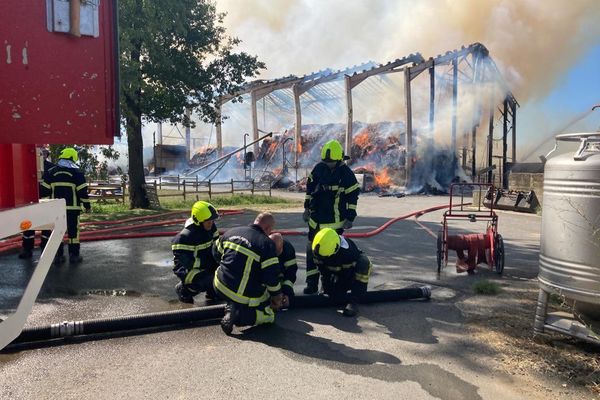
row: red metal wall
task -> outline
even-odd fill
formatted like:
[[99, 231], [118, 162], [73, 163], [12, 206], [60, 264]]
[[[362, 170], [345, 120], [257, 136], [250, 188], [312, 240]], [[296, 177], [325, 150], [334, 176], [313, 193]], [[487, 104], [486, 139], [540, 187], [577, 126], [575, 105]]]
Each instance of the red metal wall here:
[[96, 0], [99, 4], [99, 37], [84, 36], [78, 37], [65, 33], [49, 32], [47, 28], [46, 0], [0, 0], [0, 143], [111, 144], [114, 136], [118, 134], [118, 80], [115, 0]]

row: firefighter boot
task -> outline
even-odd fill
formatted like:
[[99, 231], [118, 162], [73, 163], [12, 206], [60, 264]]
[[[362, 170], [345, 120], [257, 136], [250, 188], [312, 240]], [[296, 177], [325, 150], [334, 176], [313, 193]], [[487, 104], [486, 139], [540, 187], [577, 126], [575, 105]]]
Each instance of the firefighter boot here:
[[355, 317], [358, 313], [358, 304], [355, 302], [351, 300], [346, 305], [343, 311], [343, 315], [349, 317]]
[[180, 302], [191, 304], [195, 303], [194, 302], [192, 294], [185, 287], [180, 281], [176, 286], [175, 289], [178, 296]]
[[80, 244], [78, 243], [69, 243], [68, 245], [69, 257], [69, 263], [72, 264], [76, 264], [81, 263], [83, 259], [80, 255]]
[[303, 293], [307, 295], [317, 294], [318, 290], [318, 279], [313, 279], [309, 278], [308, 280], [307, 278], [307, 286], [303, 289]]
[[64, 245], [65, 244], [61, 243], [60, 244], [57, 251], [53, 261], [53, 265], [57, 266], [62, 264], [64, 263], [66, 259], [64, 255]]
[[19, 259], [31, 259], [32, 257], [32, 250], [28, 249], [23, 249], [21, 253], [18, 255]]
[[228, 302], [225, 306], [225, 314], [220, 323], [221, 327], [223, 331], [226, 335], [231, 335], [234, 326], [236, 321], [236, 308], [234, 302]]

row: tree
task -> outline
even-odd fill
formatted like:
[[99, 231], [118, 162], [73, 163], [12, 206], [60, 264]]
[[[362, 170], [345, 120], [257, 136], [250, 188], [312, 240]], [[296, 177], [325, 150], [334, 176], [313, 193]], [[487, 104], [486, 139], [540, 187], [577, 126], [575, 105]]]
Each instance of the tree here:
[[182, 122], [186, 126], [192, 122], [183, 115], [186, 107], [196, 111], [202, 121], [212, 123], [217, 119], [216, 103], [219, 95], [234, 94], [248, 77], [254, 77], [265, 65], [254, 57], [242, 52], [234, 53], [233, 48], [239, 44], [239, 40], [226, 35], [225, 29], [221, 24], [225, 14], [217, 13], [215, 4], [208, 0], [120, 0], [119, 6], [121, 89], [121, 109], [125, 121], [128, 139], [130, 194], [130, 208], [149, 208], [146, 192], [142, 153], [143, 149], [142, 124], [147, 121], [168, 121], [172, 123]]
[[[72, 147], [76, 149], [78, 153], [78, 160], [77, 164], [88, 180], [108, 180], [109, 175], [108, 166], [108, 160], [117, 161], [120, 156], [119, 152], [114, 149], [110, 146], [73, 145], [50, 145], [49, 148], [51, 161], [55, 163], [58, 162], [58, 158], [62, 150], [67, 147]], [[104, 159], [100, 160], [98, 155], [102, 155]]]

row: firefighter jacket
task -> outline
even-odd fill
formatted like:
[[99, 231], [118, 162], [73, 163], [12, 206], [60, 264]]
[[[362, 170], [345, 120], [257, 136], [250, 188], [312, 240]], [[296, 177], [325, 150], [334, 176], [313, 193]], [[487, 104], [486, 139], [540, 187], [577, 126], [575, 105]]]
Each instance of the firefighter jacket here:
[[215, 289], [234, 302], [247, 305], [251, 307], [255, 307], [268, 300], [270, 296], [278, 295], [282, 288], [279, 280], [280, 266], [276, 254], [274, 242], [269, 238], [259, 226], [254, 224], [247, 227], [239, 227], [228, 230], [216, 241], [215, 248], [220, 264], [215, 275], [214, 282]]
[[354, 269], [359, 258], [362, 252], [353, 241], [340, 235], [340, 248], [334, 255], [327, 257], [320, 256], [314, 252], [314, 260], [321, 272], [329, 272], [335, 274], [345, 272], [343, 271]]
[[197, 272], [204, 270], [215, 271], [217, 263], [213, 257], [212, 248], [213, 244], [219, 237], [219, 233], [215, 223], [209, 231], [205, 229], [200, 225], [194, 224], [192, 220], [188, 219], [185, 224], [185, 228], [173, 238], [171, 247], [174, 257], [174, 265], [173, 270], [176, 275], [183, 279], [193, 279], [193, 275], [187, 278], [186, 277], [191, 270], [197, 270]]
[[308, 178], [304, 208], [310, 210], [309, 226], [314, 229], [330, 228], [335, 229], [341, 229], [345, 219], [352, 221], [356, 218], [356, 210], [359, 193], [359, 186], [355, 176], [351, 169], [344, 163], [340, 163], [337, 167], [332, 170], [323, 162], [319, 162], [314, 168]]
[[83, 206], [88, 211], [91, 207], [88, 195], [88, 185], [82, 172], [77, 168], [69, 168], [61, 165], [57, 165], [44, 172], [40, 186], [40, 198], [48, 197], [53, 199], [58, 198], [65, 199], [67, 211], [73, 211], [80, 212]]
[[293, 286], [296, 280], [296, 275], [298, 268], [296, 258], [295, 250], [292, 244], [288, 241], [284, 239], [283, 242], [283, 248], [282, 252], [278, 257], [280, 265], [280, 272], [279, 277], [284, 293], [288, 295], [293, 293]]

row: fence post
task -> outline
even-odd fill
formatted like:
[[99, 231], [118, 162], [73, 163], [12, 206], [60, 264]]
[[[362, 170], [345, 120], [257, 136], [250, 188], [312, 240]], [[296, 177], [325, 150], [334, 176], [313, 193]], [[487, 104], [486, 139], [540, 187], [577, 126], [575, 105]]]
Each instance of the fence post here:
[[177, 178], [177, 189], [179, 192], [180, 188], [180, 176], [178, 173]]
[[123, 204], [125, 204], [126, 192], [125, 194], [126, 188], [126, 183], [124, 182], [121, 183], [122, 194], [122, 198]]
[[209, 179], [208, 182], [208, 195], [210, 201], [211, 198], [211, 179]]
[[234, 181], [235, 180], [231, 179], [231, 192], [233, 196], [234, 193]]
[[187, 181], [183, 180], [183, 199], [185, 202], [186, 198], [186, 182]]
[[[162, 190], [162, 176], [159, 176], [159, 189]], [[156, 180], [155, 183], [156, 185]]]
[[255, 184], [255, 180], [253, 178], [251, 181], [251, 194], [254, 195]]
[[272, 197], [272, 181], [269, 181], [269, 196]]
[[198, 192], [199, 183], [198, 182], [198, 175], [196, 175], [195, 180], [195, 191]]

